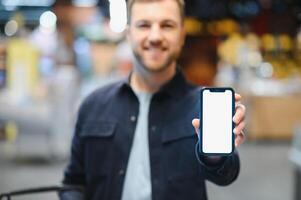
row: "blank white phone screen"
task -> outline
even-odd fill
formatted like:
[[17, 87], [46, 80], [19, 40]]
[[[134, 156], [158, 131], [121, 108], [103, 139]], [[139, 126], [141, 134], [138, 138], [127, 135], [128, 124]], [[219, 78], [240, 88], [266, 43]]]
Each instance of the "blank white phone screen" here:
[[212, 92], [206, 89], [203, 93], [203, 109], [202, 107], [203, 115], [202, 113], [203, 118], [201, 119], [203, 124], [202, 137], [203, 149], [201, 150], [205, 153], [231, 153], [232, 149], [232, 115], [233, 117], [232, 108], [232, 94], [231, 90], [226, 90], [223, 92]]

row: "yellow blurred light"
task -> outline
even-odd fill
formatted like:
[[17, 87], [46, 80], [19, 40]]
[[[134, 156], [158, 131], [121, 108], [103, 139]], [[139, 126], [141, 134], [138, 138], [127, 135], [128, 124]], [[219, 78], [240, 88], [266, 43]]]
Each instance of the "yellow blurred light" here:
[[272, 51], [276, 49], [276, 45], [275, 38], [270, 34], [264, 34], [262, 37], [262, 45], [264, 49], [264, 50], [268, 51]]
[[187, 17], [184, 22], [184, 27], [188, 35], [199, 35], [203, 30], [203, 25], [201, 21], [200, 23], [200, 21], [196, 19], [191, 17]]
[[287, 34], [283, 34], [279, 36], [279, 40], [280, 48], [285, 51], [290, 51], [292, 48], [293, 47], [292, 40]]
[[217, 23], [217, 30], [220, 34], [225, 35], [229, 35], [233, 33], [238, 32], [239, 28], [239, 25], [233, 20], [229, 19], [225, 19], [220, 21]]
[[11, 142], [15, 141], [17, 137], [18, 133], [18, 128], [16, 124], [17, 123], [12, 122], [8, 122], [6, 125], [5, 130], [6, 135], [6, 139]]

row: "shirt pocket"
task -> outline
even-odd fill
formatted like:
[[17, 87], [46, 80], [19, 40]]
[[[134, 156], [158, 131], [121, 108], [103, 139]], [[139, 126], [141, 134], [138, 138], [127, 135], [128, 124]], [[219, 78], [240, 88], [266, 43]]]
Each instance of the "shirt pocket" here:
[[92, 121], [84, 123], [81, 129], [80, 136], [84, 142], [84, 162], [85, 170], [87, 174], [107, 174], [111, 167], [113, 160], [114, 142], [114, 138], [117, 126], [117, 123], [112, 122], [108, 121]]
[[91, 121], [93, 122], [88, 122], [84, 123], [82, 127], [80, 136], [84, 138], [105, 138], [110, 137], [114, 135], [114, 131], [117, 123], [106, 121]]
[[196, 136], [195, 131], [191, 123], [189, 124], [172, 124], [168, 126], [166, 126], [163, 132], [162, 141], [163, 144], [173, 143], [174, 142], [181, 141], [184, 139], [195, 138]]

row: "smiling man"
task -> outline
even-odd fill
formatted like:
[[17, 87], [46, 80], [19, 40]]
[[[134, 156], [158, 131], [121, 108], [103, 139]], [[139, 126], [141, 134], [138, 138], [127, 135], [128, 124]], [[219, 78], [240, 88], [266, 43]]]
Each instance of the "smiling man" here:
[[[140, 83], [152, 92], [158, 91], [160, 87], [173, 77], [176, 72], [176, 61], [179, 56], [182, 47], [184, 43], [185, 35], [183, 27], [182, 2], [166, 1], [129, 1], [129, 15], [128, 40], [132, 47], [135, 58], [134, 72], [132, 78], [133, 80], [142, 79]], [[139, 83], [136, 87], [140, 87]]]
[[[239, 171], [239, 158], [236, 150], [231, 156], [219, 157], [203, 156], [195, 153], [195, 146], [198, 138], [195, 133], [199, 126], [198, 112], [199, 88], [186, 82], [177, 64], [177, 60], [184, 42], [185, 34], [183, 24], [184, 14], [184, 5], [183, 0], [128, 0], [128, 23], [127, 38], [132, 47], [135, 58], [134, 69], [127, 79], [98, 89], [85, 100], [80, 109], [76, 125], [75, 133], [72, 144], [71, 159], [65, 173], [63, 184], [81, 186], [85, 189], [83, 193], [72, 191], [61, 193], [61, 199], [127, 200], [207, 200], [205, 180], [221, 185], [231, 184], [237, 178]], [[237, 109], [234, 117], [236, 138], [235, 143], [237, 148], [245, 139], [242, 131], [244, 124], [245, 107], [241, 104]], [[236, 101], [240, 100], [240, 96], [236, 94]]]

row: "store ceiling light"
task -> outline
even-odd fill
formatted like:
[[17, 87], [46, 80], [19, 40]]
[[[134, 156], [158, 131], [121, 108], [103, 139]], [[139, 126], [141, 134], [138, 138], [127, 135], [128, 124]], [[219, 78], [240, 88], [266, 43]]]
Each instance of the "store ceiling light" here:
[[120, 33], [124, 31], [126, 27], [127, 23], [127, 16], [126, 1], [124, 0], [109, 0], [110, 4], [110, 24], [109, 22], [110, 27], [113, 32]]
[[47, 11], [43, 13], [40, 17], [40, 23], [41, 27], [50, 29], [54, 29], [56, 26], [57, 17], [56, 16], [53, 12], [49, 11]]
[[18, 24], [15, 20], [11, 20], [7, 22], [5, 26], [5, 30], [4, 30], [6, 35], [8, 36], [12, 36], [17, 32], [18, 28]]

